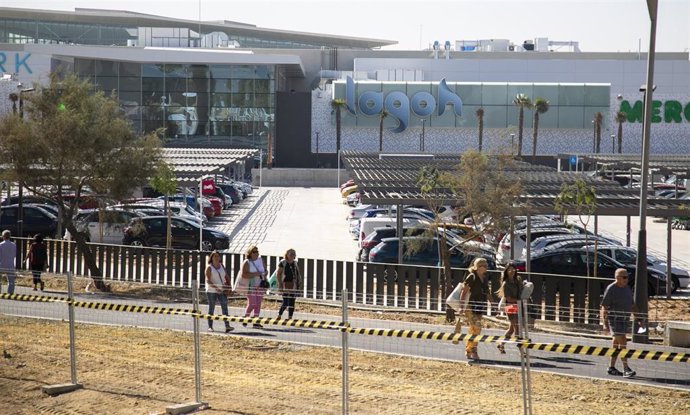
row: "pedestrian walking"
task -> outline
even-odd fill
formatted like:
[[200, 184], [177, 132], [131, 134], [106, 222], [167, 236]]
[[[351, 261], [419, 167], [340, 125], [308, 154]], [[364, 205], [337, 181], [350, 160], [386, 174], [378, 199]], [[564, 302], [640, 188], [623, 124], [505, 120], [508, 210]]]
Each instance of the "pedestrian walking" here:
[[[257, 246], [251, 245], [245, 252], [245, 259], [241, 265], [240, 278], [244, 281], [249, 283], [246, 291], [247, 301], [247, 306], [245, 312], [245, 317], [260, 317], [261, 306], [264, 294], [268, 285], [266, 278], [267, 273], [262, 260], [259, 255], [259, 250]], [[252, 325], [255, 328], [262, 328], [261, 324], [256, 323]], [[245, 322], [243, 326], [247, 325]]]
[[29, 267], [32, 273], [33, 279], [33, 290], [36, 291], [39, 286], [41, 291], [44, 291], [44, 283], [41, 278], [42, 272], [46, 269], [47, 257], [47, 251], [43, 236], [41, 233], [34, 235], [33, 241], [30, 246], [29, 250], [25, 259], [29, 263]]
[[[2, 242], [0, 242], [0, 277], [2, 274], [6, 275], [8, 282], [8, 293], [14, 295], [16, 274], [16, 259], [17, 249], [15, 243], [10, 240], [11, 234], [10, 230], [4, 230], [2, 233]], [[0, 283], [0, 292], [2, 291]]]
[[[627, 342], [627, 336], [630, 326], [630, 316], [634, 309], [634, 299], [633, 292], [628, 283], [628, 271], [622, 267], [616, 270], [614, 275], [615, 281], [609, 285], [605, 289], [601, 304], [601, 313], [600, 315], [605, 331], [609, 331], [612, 336], [612, 347], [615, 349], [625, 349]], [[630, 377], [636, 374], [629, 366], [626, 358], [621, 357], [624, 369], [622, 373], [615, 367], [617, 359], [616, 355], [610, 357], [610, 364], [608, 370], [608, 375]]]
[[301, 276], [299, 267], [296, 261], [296, 251], [293, 249], [288, 249], [284, 255], [284, 259], [279, 262], [276, 277], [279, 289], [282, 296], [282, 302], [278, 314], [278, 318], [282, 318], [284, 311], [287, 310], [289, 319], [293, 318], [295, 306], [295, 301], [298, 291], [301, 287]]
[[[205, 286], [208, 303], [208, 314], [213, 316], [216, 302], [220, 304], [222, 315], [228, 316], [228, 300], [227, 293], [230, 288], [230, 279], [224, 266], [221, 261], [221, 255], [215, 250], [210, 253], [207, 266], [205, 270]], [[225, 320], [225, 333], [231, 332], [234, 328], [230, 326], [229, 321]], [[214, 331], [213, 326], [213, 320], [208, 318], [208, 331]]]
[[[469, 302], [466, 308], [459, 310], [465, 314], [468, 324], [468, 334], [473, 335], [477, 335], [481, 334], [482, 322], [482, 315], [486, 314], [486, 310], [489, 291], [487, 271], [488, 265], [486, 259], [480, 257], [475, 258], [468, 270], [469, 274], [466, 279], [459, 298], [464, 299], [469, 294]], [[474, 361], [479, 360], [477, 349], [478, 342], [468, 340], [466, 344], [466, 357], [470, 360]]]
[[[514, 265], [511, 263], [507, 265], [502, 273], [501, 286], [497, 293], [503, 300], [505, 306], [505, 310], [510, 326], [504, 334], [507, 338], [513, 335], [520, 337], [518, 319], [517, 304], [521, 297], [521, 293], [523, 288], [523, 281]], [[505, 354], [505, 347], [503, 343], [498, 343], [497, 347], [500, 353]]]

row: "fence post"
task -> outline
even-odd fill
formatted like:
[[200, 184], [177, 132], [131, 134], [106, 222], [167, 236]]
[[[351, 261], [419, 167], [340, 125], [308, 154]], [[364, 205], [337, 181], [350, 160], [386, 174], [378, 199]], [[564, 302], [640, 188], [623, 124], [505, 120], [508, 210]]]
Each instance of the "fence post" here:
[[67, 276], [68, 302], [69, 337], [70, 343], [70, 361], [71, 383], [67, 384], [42, 386], [42, 391], [50, 396], [54, 396], [83, 388], [82, 384], [77, 383], [76, 360], [76, 351], [74, 325], [75, 320], [74, 315], [74, 303], [72, 273], [68, 271]]
[[195, 402], [178, 404], [166, 407], [166, 414], [174, 415], [188, 413], [201, 408], [208, 408], [208, 404], [201, 402], [201, 359], [199, 321], [201, 313], [199, 309], [198, 290], [198, 279], [193, 274], [192, 279], [192, 301], [193, 305], [192, 316], [193, 326], [194, 348], [194, 356]]
[[[347, 415], [349, 412], [349, 381], [348, 377], [349, 373], [348, 335], [348, 331], [343, 330], [342, 335], [342, 414]], [[342, 292], [342, 321], [343, 327], [347, 328], [348, 322], [348, 292], [346, 288]]]
[[[531, 394], [531, 387], [530, 366], [529, 353], [528, 349], [519, 344], [519, 346], [521, 369], [522, 391], [523, 405], [523, 415], [532, 415]], [[520, 300], [518, 302], [518, 328], [519, 326], [522, 339], [529, 339], [528, 330], [528, 321], [529, 317], [528, 310], [528, 302]]]

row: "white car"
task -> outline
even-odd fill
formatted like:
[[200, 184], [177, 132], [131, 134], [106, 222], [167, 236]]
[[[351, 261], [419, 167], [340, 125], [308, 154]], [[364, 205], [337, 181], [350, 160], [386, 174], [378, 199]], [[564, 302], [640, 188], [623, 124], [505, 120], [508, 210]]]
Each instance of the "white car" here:
[[[515, 241], [511, 241], [511, 237], [510, 233], [506, 233], [499, 244], [496, 258], [497, 262], [504, 265], [511, 261], [520, 257], [526, 244], [526, 229], [523, 229], [514, 231]], [[571, 229], [565, 228], [538, 228], [530, 230], [530, 243], [540, 237], [558, 234], [570, 234], [574, 233]], [[511, 258], [511, 246], [514, 242], [513, 255]]]
[[365, 213], [367, 210], [376, 208], [376, 205], [366, 204], [359, 204], [351, 209], [349, 214], [346, 219], [358, 219], [362, 217]]
[[108, 209], [101, 212], [95, 210], [75, 224], [79, 231], [87, 233], [87, 237], [90, 242], [110, 244], [121, 244], [124, 229], [133, 218], [146, 216], [135, 211]]

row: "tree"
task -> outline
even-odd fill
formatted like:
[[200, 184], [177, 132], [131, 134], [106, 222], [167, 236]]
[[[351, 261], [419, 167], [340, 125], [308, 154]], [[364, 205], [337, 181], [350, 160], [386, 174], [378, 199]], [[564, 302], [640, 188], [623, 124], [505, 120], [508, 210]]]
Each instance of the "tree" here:
[[623, 123], [627, 121], [627, 113], [621, 111], [617, 111], [615, 115], [615, 121], [618, 125], [617, 138], [618, 149], [618, 153], [622, 153], [623, 128]]
[[379, 152], [383, 152], [383, 139], [384, 123], [385, 117], [386, 119], [389, 114], [388, 110], [382, 109], [379, 115], [380, 122], [379, 123]]
[[[154, 171], [160, 157], [160, 140], [153, 134], [138, 136], [134, 133], [129, 122], [124, 116], [116, 100], [105, 97], [102, 91], [93, 92], [95, 87], [87, 81], [80, 81], [73, 74], [61, 81], [54, 73], [47, 86], [36, 86], [36, 91], [26, 97], [25, 118], [9, 115], [0, 120], [0, 161], [5, 167], [6, 176], [38, 195], [56, 200], [63, 226], [75, 237], [78, 250], [82, 253], [96, 287], [101, 290], [107, 289], [95, 259], [95, 253], [86, 242], [86, 236], [78, 232], [73, 221], [79, 199], [89, 189], [116, 199], [122, 199], [130, 194], [133, 187], [145, 184]], [[74, 198], [64, 198], [63, 194], [75, 194]]]
[[[562, 183], [560, 192], [556, 197], [554, 203], [554, 207], [556, 211], [567, 219], [568, 213], [573, 212], [578, 215], [578, 219], [586, 231], [591, 215], [595, 213], [597, 205], [597, 200], [595, 188], [586, 184], [583, 179], [576, 179], [574, 183]], [[587, 256], [587, 273], [589, 278], [589, 256]], [[587, 233], [585, 233], [585, 241], [587, 245], [588, 238]], [[596, 239], [595, 241], [595, 261], [596, 259]], [[595, 268], [595, 277], [596, 275], [596, 266]]]
[[534, 163], [536, 159], [536, 154], [538, 134], [539, 120], [540, 114], [546, 113], [549, 109], [549, 101], [543, 98], [536, 98], [534, 102], [532, 107], [534, 111], [533, 118], [533, 135], [532, 158], [532, 162]]
[[175, 193], [177, 189], [176, 175], [170, 166], [162, 160], [157, 167], [156, 174], [150, 179], [150, 184], [153, 189], [165, 196], [164, 209], [167, 216], [166, 245], [167, 250], [171, 250], [171, 219], [172, 213], [170, 208], [169, 210], [169, 196]]
[[603, 114], [600, 112], [596, 112], [594, 117], [595, 139], [595, 153], [600, 153], [601, 151], [601, 127], [603, 119]]
[[[421, 193], [434, 211], [440, 198], [451, 198], [455, 200], [457, 216], [459, 220], [470, 216], [474, 223], [481, 226], [474, 234], [466, 235], [466, 241], [472, 240], [477, 236], [485, 234], [495, 234], [503, 232], [508, 228], [509, 220], [518, 199], [522, 193], [522, 186], [515, 176], [510, 174], [511, 167], [514, 162], [510, 155], [500, 155], [488, 156], [473, 150], [469, 150], [462, 154], [460, 163], [454, 171], [441, 173], [432, 168], [423, 168], [418, 175], [418, 183]], [[443, 299], [452, 291], [451, 280], [450, 252], [445, 241], [445, 234], [441, 232], [439, 239], [440, 260], [443, 268], [442, 281]], [[446, 316], [449, 322], [454, 319], [453, 309], [446, 309]], [[437, 215], [435, 221], [430, 226], [430, 231], [438, 228], [440, 220]]]
[[341, 147], [341, 115], [342, 117], [341, 110], [346, 104], [345, 100], [341, 99], [334, 99], [331, 101], [331, 105], [335, 112], [336, 120], [336, 154], [338, 153]]
[[475, 114], [478, 120], [478, 150], [480, 153], [482, 152], [483, 142], [484, 117], [485, 112], [483, 108], [484, 107], [480, 107], [476, 110]]
[[518, 146], [518, 156], [522, 155], [523, 138], [524, 118], [524, 108], [531, 108], [531, 101], [529, 97], [525, 94], [520, 93], [516, 95], [515, 99], [513, 100], [513, 104], [519, 108], [518, 129], [518, 139], [519, 137]]

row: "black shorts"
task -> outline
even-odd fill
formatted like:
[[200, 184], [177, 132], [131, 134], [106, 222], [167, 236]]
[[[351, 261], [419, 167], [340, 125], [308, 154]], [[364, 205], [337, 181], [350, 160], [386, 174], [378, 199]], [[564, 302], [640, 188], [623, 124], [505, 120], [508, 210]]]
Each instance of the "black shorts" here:
[[613, 317], [609, 315], [607, 319], [611, 335], [618, 336], [626, 335], [630, 332], [629, 318], [625, 317], [617, 316]]

